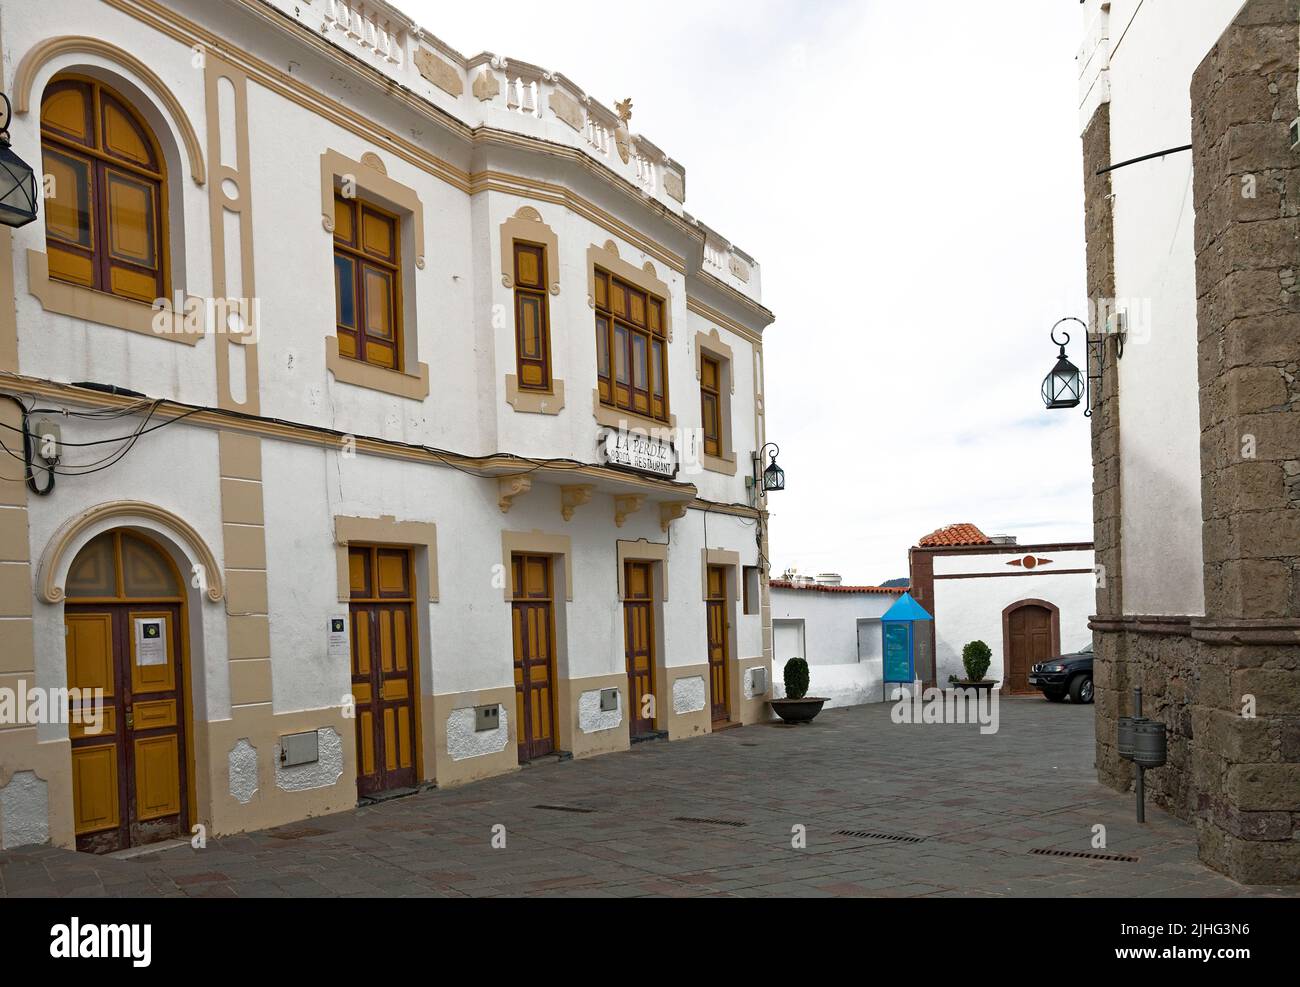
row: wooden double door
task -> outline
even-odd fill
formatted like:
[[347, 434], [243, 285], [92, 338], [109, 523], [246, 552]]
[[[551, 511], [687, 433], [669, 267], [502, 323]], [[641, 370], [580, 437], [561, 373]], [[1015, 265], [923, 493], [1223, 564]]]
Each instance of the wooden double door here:
[[730, 719], [729, 687], [730, 627], [727, 566], [707, 566], [707, 586], [706, 609], [711, 711], [713, 723], [724, 723]]
[[654, 694], [654, 566], [652, 562], [626, 561], [624, 576], [624, 613], [626, 661], [629, 684], [628, 692], [630, 733], [633, 738], [654, 733], [656, 705]]
[[554, 650], [554, 582], [551, 556], [516, 554], [512, 556], [512, 619], [514, 678], [516, 697], [516, 725], [519, 761], [524, 763], [557, 751], [556, 674]]
[[418, 652], [414, 619], [414, 589], [410, 550], [402, 548], [371, 546], [349, 548], [351, 651], [351, 680], [355, 709], [358, 795], [370, 796], [390, 790], [415, 786], [418, 779], [417, 747], [418, 715], [415, 663]]
[[1057, 655], [1053, 639], [1052, 612], [1046, 607], [1036, 604], [1027, 604], [1018, 607], [1009, 613], [1006, 620], [1006, 664], [1004, 688], [1010, 693], [1023, 693], [1031, 691], [1027, 681], [1030, 668], [1035, 664], [1043, 662]]

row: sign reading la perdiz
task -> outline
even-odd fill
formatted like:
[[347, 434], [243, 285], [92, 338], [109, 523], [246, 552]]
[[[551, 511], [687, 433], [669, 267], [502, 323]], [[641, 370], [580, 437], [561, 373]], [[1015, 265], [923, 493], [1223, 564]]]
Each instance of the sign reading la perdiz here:
[[598, 448], [606, 465], [628, 468], [658, 477], [671, 479], [676, 476], [679, 466], [677, 453], [669, 430], [649, 430], [638, 428], [619, 428], [605, 427], [598, 432]]

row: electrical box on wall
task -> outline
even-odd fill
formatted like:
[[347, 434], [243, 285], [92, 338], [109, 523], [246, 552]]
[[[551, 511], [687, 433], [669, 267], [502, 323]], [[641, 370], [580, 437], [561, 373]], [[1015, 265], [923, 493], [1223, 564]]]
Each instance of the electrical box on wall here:
[[499, 705], [475, 707], [475, 728], [476, 732], [484, 732], [498, 729], [500, 725], [500, 709]]
[[319, 737], [316, 731], [283, 736], [280, 740], [280, 762], [282, 766], [287, 767], [317, 763], [319, 759]]
[[619, 691], [617, 688], [601, 689], [600, 698], [600, 710], [603, 712], [614, 711], [619, 708]]
[[762, 667], [756, 667], [751, 670], [751, 691], [753, 695], [759, 695], [766, 694], [767, 690], [767, 669]]

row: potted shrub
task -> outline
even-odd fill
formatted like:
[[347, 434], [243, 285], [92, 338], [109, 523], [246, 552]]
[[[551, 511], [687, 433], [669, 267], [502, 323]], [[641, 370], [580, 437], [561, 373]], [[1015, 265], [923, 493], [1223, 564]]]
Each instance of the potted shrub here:
[[992, 652], [988, 645], [979, 639], [966, 644], [963, 649], [962, 657], [967, 679], [953, 682], [953, 688], [990, 689], [998, 683], [985, 677], [991, 662]]
[[783, 675], [785, 690], [785, 698], [768, 700], [770, 704], [783, 721], [789, 724], [809, 723], [816, 717], [828, 700], [824, 698], [806, 697], [810, 679], [807, 661], [800, 657], [793, 657], [785, 665]]

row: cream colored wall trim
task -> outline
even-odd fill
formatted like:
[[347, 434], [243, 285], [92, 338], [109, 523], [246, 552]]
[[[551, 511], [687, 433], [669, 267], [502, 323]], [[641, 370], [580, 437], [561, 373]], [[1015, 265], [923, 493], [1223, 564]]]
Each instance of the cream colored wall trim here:
[[586, 484], [561, 486], [561, 498], [562, 516], [566, 522], [571, 521], [577, 508], [590, 502], [595, 489], [594, 485]]
[[552, 377], [550, 393], [532, 390], [523, 390], [519, 388], [517, 374], [506, 374], [505, 381], [507, 402], [516, 412], [549, 415], [558, 415], [565, 406], [565, 381]]
[[42, 553], [39, 569], [38, 585], [41, 601], [55, 605], [65, 599], [64, 583], [73, 559], [68, 550], [80, 533], [106, 520], [128, 521], [132, 518], [143, 518], [159, 525], [174, 534], [187, 548], [196, 562], [204, 567], [208, 599], [214, 602], [222, 600], [225, 594], [221, 570], [214, 555], [202, 538], [185, 520], [158, 506], [144, 502], [123, 500], [101, 504], [82, 512], [63, 524], [50, 539]]
[[365, 161], [370, 152], [359, 161], [350, 158], [334, 149], [328, 149], [320, 155], [322, 227], [332, 236], [335, 231], [334, 214], [334, 195], [339, 186], [351, 177], [357, 189], [385, 201], [381, 202], [410, 217], [415, 248], [415, 267], [422, 271], [425, 267], [425, 241], [422, 203], [416, 191], [390, 178], [382, 167], [382, 160]]
[[671, 501], [660, 504], [660, 525], [663, 532], [667, 533], [673, 521], [681, 519], [685, 516], [690, 505], [690, 501]]
[[540, 531], [526, 532], [502, 531], [502, 559], [506, 580], [504, 599], [508, 602], [513, 601], [513, 587], [511, 577], [511, 559], [513, 554], [528, 554], [558, 556], [563, 558], [565, 575], [565, 599], [573, 601], [573, 585], [571, 539], [564, 535], [552, 535]]
[[671, 297], [667, 284], [658, 277], [652, 262], [646, 261], [643, 268], [638, 268], [621, 258], [616, 243], [608, 241], [602, 246], [591, 245], [587, 252], [588, 294], [588, 305], [594, 309], [595, 303], [595, 269], [599, 267], [662, 300], [665, 336], [671, 344], [673, 337], [673, 323], [671, 309]]
[[637, 512], [643, 507], [646, 497], [642, 495], [615, 495], [614, 500], [616, 526], [621, 528], [625, 522], [627, 517]]
[[336, 515], [334, 519], [336, 552], [338, 600], [345, 603], [351, 598], [348, 550], [350, 544], [375, 544], [424, 548], [426, 553], [429, 602], [439, 602], [437, 534], [436, 524], [430, 522], [400, 521], [391, 516], [372, 518]]
[[[713, 566], [725, 566], [730, 567], [734, 570], [733, 577], [729, 584], [728, 593], [733, 593], [738, 586], [741, 575], [739, 571], [741, 562], [739, 553], [734, 551], [711, 549], [701, 549], [701, 587], [702, 599], [708, 599], [708, 567]], [[734, 604], [734, 599], [728, 602]]]
[[0, 227], [0, 372], [19, 373], [18, 342], [16, 312], [16, 296], [13, 264], [12, 231], [6, 227]]
[[[625, 750], [630, 746], [630, 722], [628, 706], [628, 674], [622, 672], [576, 679], [560, 679], [557, 683], [559, 718], [559, 747], [577, 759]], [[581, 726], [581, 698], [586, 693], [597, 692], [606, 689], [618, 689], [620, 696], [620, 723], [615, 727], [590, 733], [584, 732]]]
[[669, 545], [641, 539], [636, 541], [617, 540], [618, 592], [620, 602], [626, 598], [625, 578], [627, 561], [653, 561], [661, 563], [661, 572], [665, 578], [661, 578], [663, 600], [668, 600], [668, 582], [666, 575]]
[[504, 287], [513, 289], [514, 254], [513, 244], [518, 241], [545, 246], [546, 269], [544, 279], [552, 296], [558, 296], [561, 292], [558, 238], [552, 228], [544, 222], [540, 214], [535, 208], [526, 205], [520, 207], [513, 216], [506, 220], [500, 227], [500, 242], [502, 281]]
[[756, 345], [761, 344], [762, 337], [759, 332], [740, 323], [728, 317], [718, 310], [695, 298], [688, 296], [687, 301], [687, 310], [702, 316], [712, 322], [732, 332], [751, 343]]
[[37, 72], [47, 61], [64, 54], [92, 54], [120, 64], [136, 76], [164, 106], [171, 122], [180, 133], [192, 176], [197, 185], [206, 183], [206, 169], [199, 141], [195, 131], [179, 101], [156, 73], [137, 57], [103, 39], [83, 36], [63, 36], [45, 40], [34, 46], [21, 59], [14, 76], [14, 112], [24, 114], [30, 111], [33, 86]]
[[702, 363], [705, 353], [718, 360], [725, 376], [721, 390], [721, 403], [720, 416], [722, 429], [721, 442], [722, 455], [715, 457], [704, 452], [701, 442], [700, 456], [702, 465], [708, 470], [731, 476], [737, 475], [737, 459], [733, 442], [732, 413], [732, 398], [735, 392], [735, 376], [733, 350], [723, 342], [716, 327], [709, 333], [697, 332], [694, 339], [695, 359], [697, 381], [702, 382]]
[[[146, 303], [50, 278], [48, 271], [48, 256], [44, 252], [27, 249], [28, 291], [40, 301], [45, 311], [100, 325], [122, 329], [167, 341], [196, 345], [205, 334], [202, 330], [196, 331], [188, 326], [183, 312], [161, 311]], [[165, 331], [156, 331], [155, 323]]]
[[[244, 72], [210, 49], [205, 54], [205, 103], [208, 151], [215, 181], [209, 191], [209, 209], [213, 296], [217, 298], [241, 300], [245, 331], [237, 334], [228, 331], [214, 337], [215, 344], [218, 403], [221, 409], [256, 414], [260, 411], [257, 336], [257, 306], [250, 302], [257, 297], [253, 253], [253, 232], [252, 185], [248, 131], [247, 78]], [[219, 85], [223, 79], [233, 88], [232, 119], [223, 121]], [[225, 218], [228, 213], [236, 215], [238, 244], [228, 245]], [[235, 148], [222, 148], [222, 133], [234, 134]], [[227, 270], [227, 257], [236, 257], [239, 270]]]
[[[421, 697], [420, 707], [426, 753], [432, 747], [432, 758], [425, 763], [433, 765], [433, 775], [439, 788], [448, 788], [473, 781], [519, 770], [517, 709], [515, 687], [505, 687], [453, 694], [443, 694]], [[507, 742], [501, 751], [454, 759], [448, 749], [448, 720], [453, 711], [497, 704], [504, 708], [508, 724]]]
[[[675, 741], [712, 733], [709, 690], [710, 666], [706, 663], [689, 666], [672, 666], [655, 669], [656, 694], [660, 697], [657, 706], [663, 717], [656, 721], [656, 725], [668, 731], [670, 740]], [[679, 679], [698, 678], [703, 680], [705, 691], [704, 705], [700, 710], [678, 713], [674, 707], [675, 684]]]
[[422, 400], [428, 397], [430, 389], [428, 364], [417, 362], [418, 373], [414, 374], [384, 368], [359, 360], [343, 357], [338, 350], [338, 339], [336, 335], [329, 335], [325, 337], [326, 361], [327, 368], [337, 381], [355, 386], [369, 389], [412, 400]]

